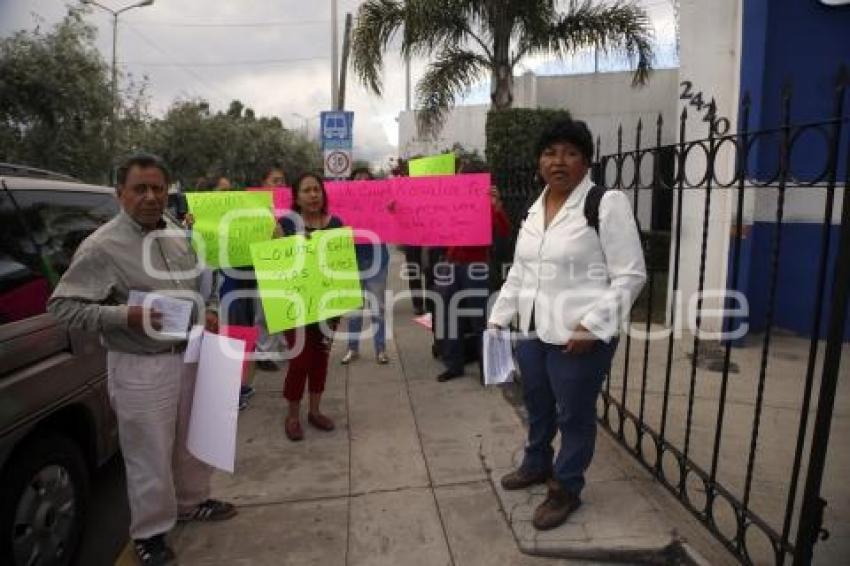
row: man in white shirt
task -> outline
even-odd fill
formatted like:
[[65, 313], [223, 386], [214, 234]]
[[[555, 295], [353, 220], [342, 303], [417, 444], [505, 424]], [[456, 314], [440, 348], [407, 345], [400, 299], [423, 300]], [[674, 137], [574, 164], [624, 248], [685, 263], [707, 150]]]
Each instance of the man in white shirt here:
[[[548, 498], [536, 509], [533, 524], [541, 531], [560, 526], [581, 503], [579, 496], [584, 484], [584, 473], [592, 458], [596, 441], [595, 400], [610, 369], [620, 325], [646, 279], [643, 254], [633, 212], [626, 196], [618, 190], [595, 194], [597, 210], [585, 210], [593, 187], [588, 170], [593, 156], [593, 137], [583, 122], [568, 120], [555, 123], [543, 133], [537, 147], [539, 173], [547, 185], [520, 228], [512, 267], [490, 314], [490, 327], [505, 328], [517, 314], [523, 336], [517, 347], [517, 359], [523, 379], [524, 398], [529, 417], [529, 432], [524, 461], [519, 469], [501, 478], [504, 489], [521, 489], [547, 481], [549, 489]], [[561, 432], [561, 447], [554, 461], [551, 444], [557, 431]], [[588, 223], [590, 216], [599, 221], [593, 226]]]

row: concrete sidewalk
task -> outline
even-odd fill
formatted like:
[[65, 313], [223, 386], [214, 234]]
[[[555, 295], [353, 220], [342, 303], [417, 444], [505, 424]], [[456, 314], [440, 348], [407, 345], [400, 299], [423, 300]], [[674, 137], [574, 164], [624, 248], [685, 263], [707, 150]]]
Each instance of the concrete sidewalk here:
[[482, 388], [471, 364], [466, 377], [439, 384], [434, 378], [442, 366], [430, 356], [431, 334], [412, 322], [409, 302], [396, 307], [393, 339], [389, 343], [390, 365], [376, 365], [370, 344], [363, 343], [360, 359], [346, 367], [338, 363], [345, 347], [338, 341], [333, 351], [323, 410], [336, 421], [337, 430], [326, 434], [306, 425], [304, 442], [288, 442], [283, 431], [282, 373], [258, 372], [251, 406], [240, 414], [236, 474], [216, 474], [213, 495], [239, 505], [239, 516], [227, 523], [180, 525], [170, 536], [182, 564], [225, 565], [527, 565], [578, 564], [604, 560], [631, 563], [683, 563], [682, 549], [695, 550], [711, 564], [734, 563], [706, 532], [603, 432], [599, 433], [598, 450], [590, 471], [583, 506], [562, 528], [539, 534], [530, 525], [530, 514], [543, 497], [543, 490], [507, 494], [500, 492], [498, 478], [516, 463], [526, 434], [521, 419], [500, 388]]

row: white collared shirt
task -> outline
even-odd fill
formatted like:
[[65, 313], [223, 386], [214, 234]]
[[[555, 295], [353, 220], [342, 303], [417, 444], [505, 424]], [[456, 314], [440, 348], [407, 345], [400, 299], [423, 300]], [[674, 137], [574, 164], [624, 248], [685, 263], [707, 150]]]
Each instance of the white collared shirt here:
[[522, 332], [528, 333], [533, 311], [536, 332], [543, 343], [564, 344], [569, 341], [576, 327], [581, 324], [601, 340], [608, 342], [619, 333], [619, 328], [646, 280], [646, 269], [638, 231], [631, 206], [626, 195], [622, 191], [610, 190], [605, 192], [599, 204], [599, 233], [588, 225], [584, 213], [585, 197], [593, 185], [589, 173], [573, 191], [548, 226], [544, 227], [546, 187], [529, 211], [519, 231], [513, 263], [489, 317], [489, 322], [505, 328], [518, 313]]

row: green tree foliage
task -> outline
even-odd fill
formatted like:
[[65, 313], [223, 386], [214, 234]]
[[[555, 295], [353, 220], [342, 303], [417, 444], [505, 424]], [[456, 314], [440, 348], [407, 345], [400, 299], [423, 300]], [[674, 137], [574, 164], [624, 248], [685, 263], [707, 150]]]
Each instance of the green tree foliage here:
[[406, 56], [427, 56], [433, 59], [417, 87], [419, 127], [425, 134], [439, 129], [447, 111], [461, 95], [476, 83], [485, 72], [491, 76], [491, 101], [494, 109], [503, 110], [511, 107], [514, 68], [524, 57], [541, 54], [563, 56], [587, 47], [598, 47], [603, 53], [616, 52], [625, 54], [635, 65], [634, 83], [641, 84], [648, 78], [653, 54], [650, 42], [651, 25], [644, 9], [633, 0], [617, 0], [610, 4], [593, 3], [589, 0], [570, 1], [563, 12], [555, 0], [368, 0], [359, 7], [352, 42], [352, 58], [354, 71], [366, 87], [381, 95], [384, 52], [397, 49], [392, 43], [397, 35], [401, 35], [401, 53]]
[[486, 159], [490, 166], [493, 181], [500, 188], [505, 207], [515, 227], [519, 225], [519, 220], [525, 213], [542, 186], [537, 174], [538, 169], [537, 156], [535, 152], [537, 141], [546, 127], [556, 121], [571, 118], [570, 114], [567, 110], [545, 109], [511, 109], [503, 111], [490, 111], [487, 116], [486, 131]]
[[[72, 8], [62, 22], [46, 33], [39, 31], [21, 31], [0, 41], [0, 160], [58, 171], [90, 182], [107, 183], [112, 165], [110, 152], [111, 88], [109, 69], [94, 44], [95, 29], [82, 20], [80, 11]], [[153, 118], [148, 111], [149, 96], [147, 79], [127, 76], [121, 89], [117, 131], [117, 157], [135, 150], [144, 150], [160, 154], [173, 169], [176, 178], [186, 186], [192, 186], [198, 177], [220, 172], [241, 186], [257, 183], [264, 167], [276, 163], [282, 164], [289, 179], [304, 170], [321, 171], [322, 159], [318, 145], [298, 133], [286, 129], [278, 118], [258, 116], [240, 101], [233, 101], [225, 111], [213, 112], [205, 100], [177, 100], [162, 118]]]
[[94, 46], [95, 30], [81, 19], [80, 12], [72, 9], [63, 20], [47, 33], [22, 31], [0, 41], [0, 160], [57, 170], [91, 181], [105, 182], [109, 166], [108, 132], [111, 106], [108, 68]]
[[461, 172], [479, 172], [489, 169], [487, 162], [477, 149], [470, 150], [465, 147], [459, 142], [455, 142], [452, 146], [439, 153], [454, 152]]
[[247, 108], [239, 101], [233, 101], [227, 110], [213, 113], [206, 101], [196, 99], [176, 101], [163, 118], [150, 121], [144, 144], [146, 149], [162, 156], [172, 169], [175, 179], [180, 180], [184, 186], [193, 188], [198, 178], [218, 174], [226, 175], [236, 186], [257, 185], [265, 168], [276, 163], [282, 164], [289, 181], [301, 172], [322, 170], [322, 157], [318, 144], [305, 138], [302, 134], [286, 129], [277, 117], [257, 117], [251, 108]]

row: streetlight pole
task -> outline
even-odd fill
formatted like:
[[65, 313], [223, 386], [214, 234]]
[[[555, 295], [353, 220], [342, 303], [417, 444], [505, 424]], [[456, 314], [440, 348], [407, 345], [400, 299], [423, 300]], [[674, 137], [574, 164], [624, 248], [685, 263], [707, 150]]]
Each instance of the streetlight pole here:
[[[114, 10], [103, 5], [94, 0], [80, 0], [82, 4], [95, 6], [107, 12], [112, 15], [113, 23], [111, 82], [112, 98], [110, 128], [110, 154], [113, 165], [116, 159], [117, 143], [117, 120], [119, 103], [117, 73], [117, 49], [118, 17], [122, 13], [133, 9], [152, 5], [155, 0], [144, 0], [117, 10]], [[114, 166], [110, 166], [110, 177], [114, 176], [113, 175]]]
[[333, 110], [338, 110], [338, 99], [339, 89], [338, 82], [339, 78], [338, 59], [338, 0], [331, 0], [331, 76], [331, 104]]

